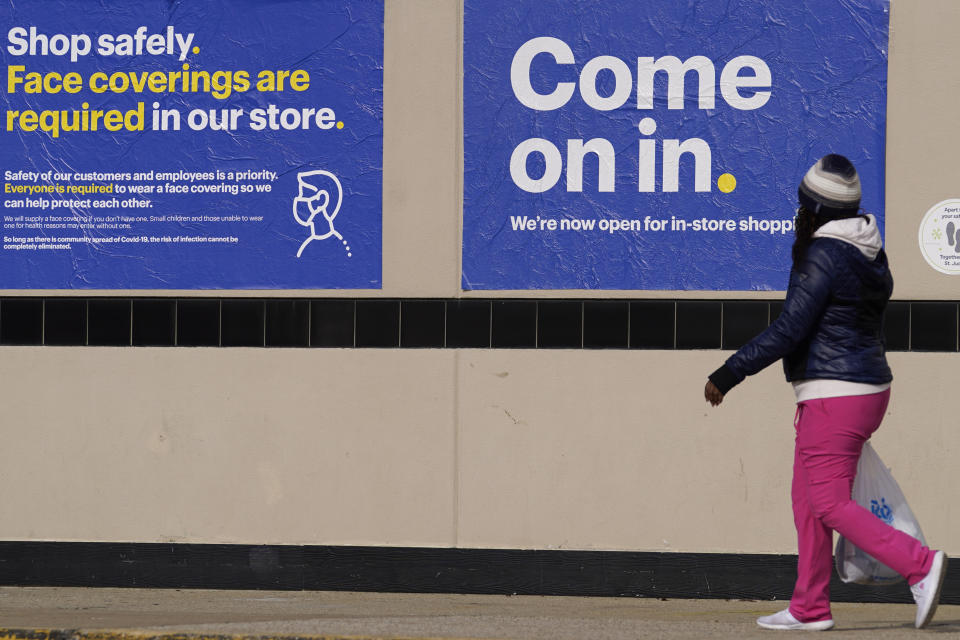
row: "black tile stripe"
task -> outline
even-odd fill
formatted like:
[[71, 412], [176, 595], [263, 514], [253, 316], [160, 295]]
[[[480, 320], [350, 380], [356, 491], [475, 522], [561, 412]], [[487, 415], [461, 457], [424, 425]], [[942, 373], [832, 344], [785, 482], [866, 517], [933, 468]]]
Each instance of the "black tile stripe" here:
[[629, 303], [625, 301], [589, 300], [583, 302], [583, 347], [591, 349], [624, 349], [629, 347], [630, 311]]
[[445, 346], [446, 306], [443, 300], [407, 300], [401, 301], [400, 314], [400, 346], [406, 348], [441, 348]]
[[356, 347], [395, 348], [400, 346], [400, 319], [401, 305], [399, 300], [367, 299], [356, 301]]
[[446, 301], [446, 347], [451, 348], [489, 348], [491, 343], [491, 301], [485, 300], [462, 299]]
[[783, 302], [781, 301], [770, 302], [769, 322], [772, 323], [780, 314], [783, 308]]
[[[0, 542], [0, 586], [28, 586], [372, 591], [377, 592], [547, 595], [618, 597], [699, 598], [789, 600], [796, 575], [795, 555], [637, 552], [374, 547], [31, 542]], [[913, 603], [909, 591], [903, 584], [867, 588], [841, 583], [833, 572], [831, 579], [831, 600], [842, 602], [882, 602]], [[940, 600], [944, 604], [960, 604], [960, 566], [949, 565]]]
[[629, 308], [629, 339], [631, 348], [654, 349], [672, 349], [676, 347], [676, 312], [677, 302], [669, 300], [630, 301]]
[[97, 298], [87, 300], [87, 325], [88, 335], [87, 344], [93, 346], [131, 346], [131, 331], [132, 299], [119, 299]]
[[137, 346], [172, 346], [176, 344], [176, 331], [177, 307], [176, 300], [170, 299], [134, 299], [132, 303], [132, 345]]
[[957, 331], [958, 307], [957, 302], [916, 302], [911, 305], [911, 318], [910, 322], [911, 338], [911, 349], [915, 351], [957, 351]]
[[261, 300], [233, 299], [223, 299], [221, 303], [220, 330], [222, 347], [263, 347], [265, 343], [265, 301]]
[[[780, 300], [569, 299], [357, 299], [208, 298], [0, 297], [0, 345], [101, 346], [160, 346], [406, 348], [717, 349], [738, 349], [772, 322], [783, 308]], [[893, 301], [888, 305], [883, 329], [888, 351], [957, 352], [960, 348], [960, 308], [957, 301]]]
[[315, 300], [310, 303], [310, 345], [317, 347], [336, 347], [347, 348], [354, 347], [356, 343], [356, 302], [351, 300]]
[[221, 324], [220, 313], [221, 300], [217, 299], [191, 299], [178, 299], [177, 304], [176, 345], [181, 346], [220, 346], [220, 328]]
[[491, 347], [496, 348], [536, 348], [537, 342], [537, 300], [494, 300], [492, 306]]
[[81, 346], [87, 344], [87, 300], [75, 298], [52, 298], [44, 301], [43, 308], [44, 315], [43, 328], [43, 344], [55, 346]]
[[910, 347], [910, 303], [895, 301], [889, 304], [886, 310], [883, 328], [887, 351], [908, 351]]
[[44, 300], [37, 298], [11, 298], [0, 301], [0, 344], [13, 345], [38, 345], [43, 344]]
[[537, 301], [537, 347], [542, 348], [581, 348], [583, 344], [583, 303], [575, 300], [569, 301], [547, 301]]
[[310, 343], [310, 302], [306, 300], [267, 300], [265, 304], [265, 347], [307, 347]]
[[723, 301], [722, 306], [722, 333], [721, 340], [722, 348], [730, 350], [738, 349], [764, 330], [768, 326], [769, 312], [769, 304], [761, 301]]
[[716, 349], [721, 347], [722, 321], [722, 311], [723, 303], [719, 301], [684, 301], [677, 301], [676, 314], [676, 348], [681, 349]]

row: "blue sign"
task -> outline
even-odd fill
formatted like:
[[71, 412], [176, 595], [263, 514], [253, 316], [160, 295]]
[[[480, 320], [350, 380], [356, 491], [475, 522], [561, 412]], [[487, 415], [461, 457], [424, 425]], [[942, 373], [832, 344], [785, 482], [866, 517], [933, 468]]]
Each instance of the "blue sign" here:
[[0, 289], [258, 289], [381, 288], [382, 218], [383, 2], [372, 0], [201, 0], [188, 2], [107, 0], [79, 3], [69, 0], [2, 3], [4, 85], [0, 155], [4, 188]]
[[572, 2], [568, 0], [466, 0], [464, 24], [464, 198], [462, 287], [466, 289], [776, 290], [786, 288], [798, 186], [806, 170], [823, 155], [837, 152], [853, 160], [863, 183], [862, 207], [883, 222], [885, 101], [889, 5], [887, 0], [712, 1], [640, 0]]

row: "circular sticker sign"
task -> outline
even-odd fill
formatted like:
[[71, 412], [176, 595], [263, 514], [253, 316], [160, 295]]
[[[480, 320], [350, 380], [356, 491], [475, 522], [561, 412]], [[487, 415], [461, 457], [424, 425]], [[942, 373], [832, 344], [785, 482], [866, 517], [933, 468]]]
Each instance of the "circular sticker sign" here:
[[921, 252], [928, 263], [939, 272], [951, 275], [960, 275], [960, 199], [949, 199], [935, 205], [926, 213], [920, 226], [919, 235], [919, 243]]

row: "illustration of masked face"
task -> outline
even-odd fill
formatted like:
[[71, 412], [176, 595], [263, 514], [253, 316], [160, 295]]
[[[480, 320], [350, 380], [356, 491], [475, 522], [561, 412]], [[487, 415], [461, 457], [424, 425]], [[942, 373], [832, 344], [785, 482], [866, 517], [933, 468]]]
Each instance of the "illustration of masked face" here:
[[[298, 195], [293, 200], [293, 215], [298, 224], [310, 228], [310, 237], [305, 240], [297, 254], [298, 258], [312, 240], [321, 240], [333, 237], [343, 241], [341, 234], [334, 227], [334, 221], [341, 207], [343, 196], [342, 185], [334, 174], [321, 170], [298, 173]], [[328, 228], [316, 229], [317, 214], [321, 214], [322, 218], [327, 222]]]
[[323, 215], [328, 222], [332, 222], [332, 217], [328, 214], [327, 209], [330, 199], [327, 190], [320, 190], [311, 196], [294, 198], [294, 216], [298, 223], [306, 227], [313, 227], [313, 222], [314, 218], [318, 213]]
[[339, 211], [342, 200], [342, 190], [339, 180], [331, 173], [321, 170], [298, 173], [298, 196], [293, 200], [294, 216], [300, 225], [313, 227], [315, 223], [314, 219], [319, 212], [328, 223], [328, 230], [321, 229], [319, 235], [314, 227], [313, 235], [319, 239], [323, 239], [333, 235], [339, 236], [334, 227], [333, 222]]

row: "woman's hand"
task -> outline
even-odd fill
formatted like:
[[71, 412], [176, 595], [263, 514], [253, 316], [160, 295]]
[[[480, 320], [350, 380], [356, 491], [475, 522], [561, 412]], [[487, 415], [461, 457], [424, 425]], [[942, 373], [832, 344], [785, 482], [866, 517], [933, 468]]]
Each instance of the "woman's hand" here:
[[708, 380], [704, 390], [704, 396], [707, 402], [708, 402], [713, 406], [717, 406], [721, 404], [724, 398], [724, 394], [720, 392], [713, 382]]

